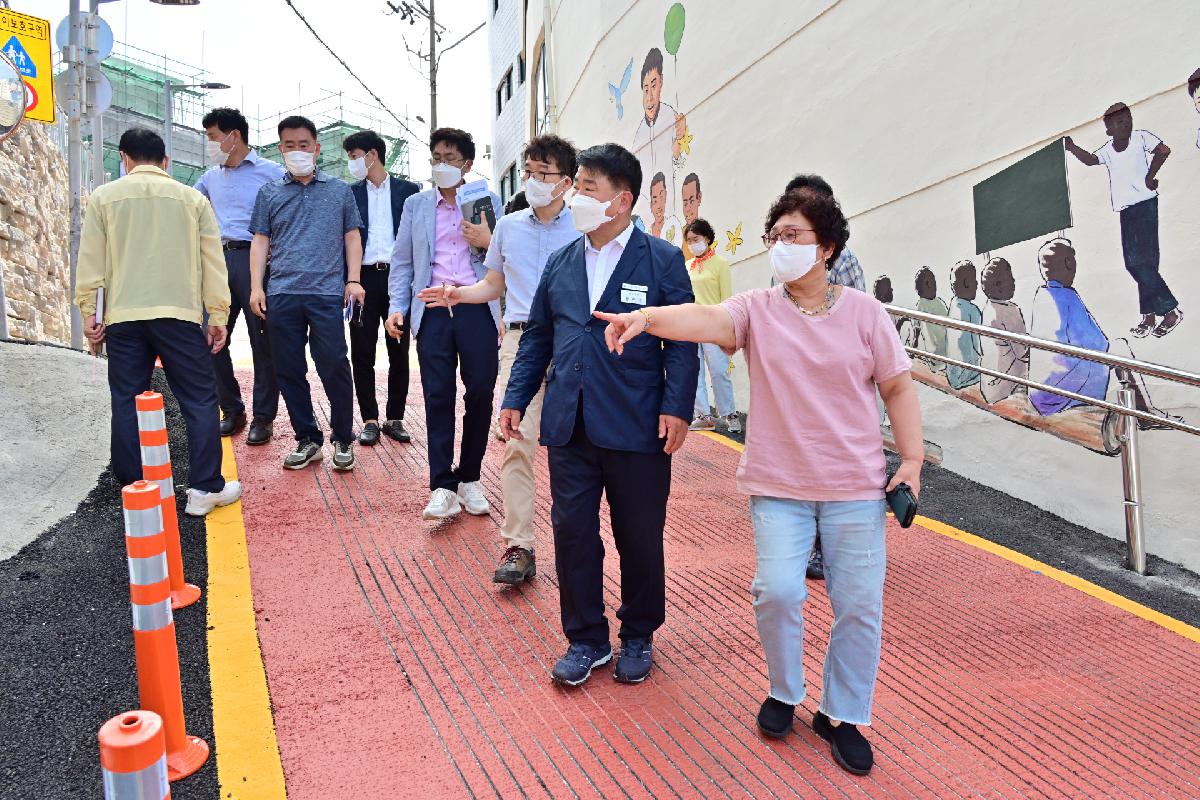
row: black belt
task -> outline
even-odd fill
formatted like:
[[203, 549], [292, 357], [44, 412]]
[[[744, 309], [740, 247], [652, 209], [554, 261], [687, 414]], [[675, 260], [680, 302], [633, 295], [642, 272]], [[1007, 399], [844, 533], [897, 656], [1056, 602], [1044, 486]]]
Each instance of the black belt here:
[[381, 271], [389, 269], [390, 265], [391, 264], [387, 263], [380, 262], [373, 264], [362, 264], [362, 268], [373, 268], [377, 270]]
[[223, 250], [234, 250], [249, 249], [251, 246], [251, 242], [242, 240], [229, 240], [222, 243]]
[[515, 323], [506, 323], [506, 330], [524, 330], [528, 328], [529, 322], [517, 322]]

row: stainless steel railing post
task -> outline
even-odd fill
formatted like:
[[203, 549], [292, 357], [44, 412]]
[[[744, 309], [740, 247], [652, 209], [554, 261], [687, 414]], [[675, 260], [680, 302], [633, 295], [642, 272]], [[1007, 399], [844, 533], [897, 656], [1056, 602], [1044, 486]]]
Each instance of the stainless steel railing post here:
[[[1121, 415], [1121, 456], [1128, 567], [1141, 575], [1146, 575], [1146, 551], [1144, 537], [1142, 509], [1142, 493], [1140, 469], [1140, 456], [1138, 446], [1138, 420], [1128, 415]], [[1134, 392], [1126, 387], [1118, 391], [1119, 404], [1127, 408], [1134, 409]]]

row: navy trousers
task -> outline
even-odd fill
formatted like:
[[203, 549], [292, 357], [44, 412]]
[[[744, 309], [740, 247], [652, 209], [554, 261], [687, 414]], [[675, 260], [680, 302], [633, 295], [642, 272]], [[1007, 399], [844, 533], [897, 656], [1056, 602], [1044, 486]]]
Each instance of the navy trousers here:
[[[263, 321], [252, 313], [249, 303], [250, 283], [249, 248], [224, 251], [231, 297], [227, 327], [228, 335], [231, 341], [239, 315], [244, 316], [253, 358], [254, 379], [252, 416], [266, 421], [272, 421], [277, 414], [279, 399], [279, 387], [276, 379], [269, 338]], [[245, 412], [245, 406], [229, 352], [228, 346], [212, 357], [217, 380], [217, 390], [220, 407], [227, 417]]]
[[[488, 439], [498, 367], [498, 331], [487, 304], [462, 304], [455, 307], [453, 317], [443, 308], [426, 308], [417, 337], [417, 352], [425, 404], [428, 454], [430, 469], [430, 490], [443, 488], [455, 491], [458, 483], [478, 481]], [[463, 431], [457, 468], [453, 464], [455, 427], [454, 420], [459, 368], [464, 389]]]
[[222, 491], [225, 484], [221, 471], [222, 450], [219, 425], [220, 419], [209, 345], [200, 325], [176, 319], [163, 319], [114, 323], [106, 331], [108, 378], [111, 396], [111, 455], [113, 472], [122, 486], [143, 479], [135, 396], [150, 389], [156, 356], [160, 358], [169, 386], [181, 409], [188, 433], [189, 457], [188, 483], [192, 488], [210, 492]]
[[1154, 196], [1119, 211], [1123, 255], [1126, 268], [1138, 286], [1140, 312], [1145, 315], [1163, 316], [1177, 307], [1178, 303], [1160, 273], [1160, 258], [1158, 224], [1158, 197]]
[[[389, 270], [365, 264], [362, 269], [361, 282], [366, 294], [365, 303], [360, 311], [361, 325], [351, 325], [349, 333], [351, 358], [356, 393], [361, 417], [364, 421], [379, 418], [379, 408], [376, 396], [375, 372], [376, 354], [380, 324], [388, 317], [389, 305], [388, 280]], [[409, 363], [410, 335], [406, 318], [401, 338], [396, 340], [385, 332], [384, 337], [388, 361], [388, 393], [386, 403], [386, 420], [403, 420], [409, 387]]]
[[307, 375], [306, 343], [311, 344], [311, 355], [330, 405], [331, 439], [335, 442], [353, 442], [353, 384], [348, 356], [341, 296], [277, 294], [267, 298], [267, 324], [278, 383], [285, 402], [297, 441], [308, 440], [320, 445], [324, 442], [323, 433], [316, 420]]
[[599, 448], [588, 438], [581, 414], [568, 444], [547, 448], [552, 502], [551, 514], [563, 631], [569, 642], [600, 646], [610, 641], [603, 596], [603, 567], [605, 551], [600, 535], [600, 504], [602, 492], [608, 501], [613, 535], [620, 560], [621, 604], [616, 614], [620, 622], [619, 639], [649, 638], [665, 621], [665, 572], [663, 536], [671, 479], [671, 457], [662, 452], [644, 453]]

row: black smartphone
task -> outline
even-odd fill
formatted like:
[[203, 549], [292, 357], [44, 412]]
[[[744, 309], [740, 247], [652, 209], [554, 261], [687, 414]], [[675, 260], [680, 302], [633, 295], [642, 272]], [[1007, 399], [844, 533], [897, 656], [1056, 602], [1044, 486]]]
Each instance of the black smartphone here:
[[908, 484], [900, 483], [891, 491], [886, 493], [886, 500], [901, 527], [906, 529], [912, 525], [918, 510], [918, 504], [917, 500]]

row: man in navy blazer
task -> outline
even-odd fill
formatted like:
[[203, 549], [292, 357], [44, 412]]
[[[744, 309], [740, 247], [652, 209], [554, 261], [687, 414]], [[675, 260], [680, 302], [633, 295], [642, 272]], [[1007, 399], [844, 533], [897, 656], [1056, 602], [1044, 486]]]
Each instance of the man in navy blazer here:
[[671, 477], [671, 456], [684, 442], [691, 414], [699, 365], [696, 345], [647, 337], [619, 358], [607, 351], [603, 323], [592, 317], [592, 310], [630, 312], [649, 305], [687, 303], [694, 299], [682, 252], [670, 243], [647, 235], [630, 223], [632, 210], [641, 188], [641, 169], [636, 157], [615, 143], [588, 148], [578, 156], [577, 192], [571, 206], [575, 225], [587, 236], [553, 254], [543, 272], [504, 398], [501, 425], [506, 437], [520, 438], [519, 425], [524, 411], [545, 380], [540, 442], [548, 448], [554, 541], [562, 623], [570, 648], [551, 673], [554, 681], [575, 687], [589, 678], [592, 669], [613, 659], [603, 598], [603, 556], [599, 515], [601, 494], [607, 495], [614, 539], [621, 563], [620, 652], [614, 676], [620, 682], [639, 683], [648, 676], [652, 663], [651, 637], [665, 619], [665, 575], [663, 535]]
[[[488, 272], [483, 262], [491, 234], [485, 218], [476, 224], [463, 219], [456, 196], [473, 164], [476, 146], [469, 132], [443, 127], [431, 133], [431, 166], [435, 187], [410, 196], [405, 202], [392, 254], [389, 287], [391, 310], [387, 323], [388, 333], [397, 338], [410, 329], [415, 338], [425, 406], [431, 497], [421, 516], [433, 521], [455, 516], [464, 508], [472, 515], [486, 515], [491, 511], [479, 481], [492, 414], [493, 394], [498, 373], [499, 303], [432, 308], [411, 301], [418, 292], [432, 286], [471, 286]], [[458, 375], [464, 386], [465, 413], [458, 462], [454, 464], [455, 411]], [[489, 192], [496, 220], [503, 214], [499, 197]]]
[[354, 313], [349, 332], [351, 361], [356, 395], [364, 427], [359, 436], [359, 443], [370, 447], [378, 443], [381, 432], [399, 442], [408, 443], [411, 437], [402, 425], [409, 386], [409, 335], [406, 329], [398, 340], [385, 334], [389, 368], [385, 422], [380, 426], [375, 377], [375, 366], [379, 324], [387, 318], [390, 308], [388, 285], [391, 256], [405, 201], [421, 190], [417, 184], [391, 176], [385, 167], [386, 143], [375, 131], [363, 130], [350, 135], [343, 142], [351, 175], [360, 179], [351, 186], [363, 225], [360, 230], [364, 251], [361, 278], [366, 300]]

